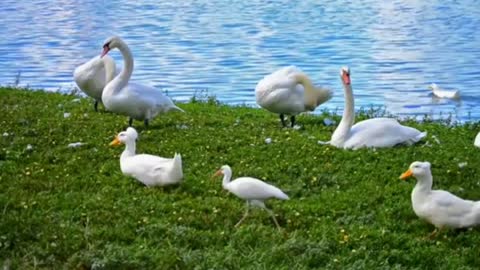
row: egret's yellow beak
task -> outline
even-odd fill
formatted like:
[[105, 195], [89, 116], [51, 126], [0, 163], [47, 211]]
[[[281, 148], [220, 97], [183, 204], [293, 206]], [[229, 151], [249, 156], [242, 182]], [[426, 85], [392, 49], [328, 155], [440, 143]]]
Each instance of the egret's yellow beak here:
[[401, 174], [400, 179], [405, 180], [410, 177], [414, 175], [413, 174], [412, 170], [408, 169], [408, 170]]
[[223, 174], [222, 170], [218, 170], [213, 176], [212, 174], [212, 178], [222, 175], [223, 175]]
[[121, 145], [121, 141], [119, 140], [118, 136], [108, 145], [112, 146], [116, 146]]

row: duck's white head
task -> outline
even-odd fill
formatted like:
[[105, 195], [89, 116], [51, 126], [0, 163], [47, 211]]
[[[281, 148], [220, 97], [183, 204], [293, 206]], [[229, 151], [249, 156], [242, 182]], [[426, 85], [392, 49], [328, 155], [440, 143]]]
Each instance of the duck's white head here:
[[342, 80], [342, 83], [346, 85], [350, 85], [351, 82], [350, 77], [350, 70], [348, 66], [345, 66], [341, 68], [340, 72], [340, 76]]
[[101, 57], [102, 57], [108, 53], [111, 49], [118, 48], [123, 42], [121, 38], [117, 36], [113, 36], [106, 39], [103, 46], [103, 52], [101, 53]]
[[412, 176], [417, 178], [431, 174], [430, 170], [431, 166], [430, 162], [426, 162], [414, 161], [410, 166], [408, 170], [403, 173], [400, 177], [400, 179], [405, 180], [410, 177]]
[[230, 166], [226, 165], [224, 165], [211, 177], [221, 176], [219, 175], [224, 175], [229, 172], [231, 172], [231, 170]]
[[129, 141], [134, 141], [138, 138], [138, 134], [136, 130], [134, 128], [130, 127], [129, 126], [126, 131], [120, 132], [110, 144], [110, 145], [115, 146], [120, 145], [123, 143], [124, 144]]

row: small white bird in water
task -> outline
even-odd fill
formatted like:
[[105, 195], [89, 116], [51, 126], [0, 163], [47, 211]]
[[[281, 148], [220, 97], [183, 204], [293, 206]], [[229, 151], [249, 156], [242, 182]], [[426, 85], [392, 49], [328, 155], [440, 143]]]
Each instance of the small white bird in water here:
[[417, 179], [417, 183], [414, 188], [411, 195], [412, 205], [414, 211], [416, 215], [434, 225], [437, 228], [429, 235], [433, 238], [439, 231], [446, 227], [455, 228], [462, 228], [480, 225], [480, 201], [465, 200], [443, 190], [432, 190], [433, 177], [432, 176], [429, 162], [422, 162], [416, 161], [411, 164], [408, 170], [403, 173], [399, 178], [403, 180], [413, 176]]
[[432, 83], [429, 87], [432, 91], [434, 96], [441, 98], [458, 99], [460, 98], [460, 94], [459, 90], [445, 90], [440, 88], [436, 83]]
[[282, 200], [288, 200], [289, 198], [283, 191], [276, 187], [254, 178], [248, 177], [241, 177], [231, 181], [232, 171], [228, 165], [223, 165], [212, 177], [223, 175], [223, 180], [222, 184], [223, 188], [229, 191], [240, 198], [246, 200], [246, 211], [243, 217], [237, 223], [235, 227], [239, 226], [249, 214], [249, 206], [257, 206], [266, 210], [270, 214], [278, 229], [280, 229], [280, 225], [278, 223], [272, 210], [269, 209], [265, 206], [264, 201], [270, 198], [276, 198]]

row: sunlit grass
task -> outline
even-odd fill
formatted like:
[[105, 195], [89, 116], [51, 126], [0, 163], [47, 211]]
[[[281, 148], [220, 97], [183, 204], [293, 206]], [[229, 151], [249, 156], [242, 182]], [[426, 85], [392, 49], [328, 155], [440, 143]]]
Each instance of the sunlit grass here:
[[[327, 114], [298, 116], [299, 130], [281, 128], [277, 116], [258, 109], [222, 105], [211, 99], [203, 101], [196, 99], [186, 104], [179, 104], [187, 113], [173, 113], [157, 117], [147, 131], [140, 121], [133, 123], [139, 132], [138, 151], [168, 157], [177, 152], [182, 154], [185, 179], [181, 186], [164, 188], [147, 188], [120, 173], [119, 157], [123, 149], [108, 146], [114, 135], [126, 128], [128, 118], [105, 112], [94, 113], [91, 100], [68, 95], [1, 88], [0, 93], [0, 246], [0, 267], [7, 265], [14, 269], [58, 269], [64, 268], [125, 269], [300, 269], [317, 268], [340, 269], [416, 268], [423, 269], [476, 269], [480, 263], [479, 252], [480, 230], [449, 231], [434, 240], [423, 239], [433, 230], [432, 226], [418, 219], [410, 207], [410, 193], [415, 181], [404, 182], [397, 179], [413, 160], [426, 160], [432, 162], [435, 187], [447, 189], [462, 197], [480, 200], [480, 151], [472, 146], [479, 128], [476, 124], [448, 127], [441, 123], [407, 123], [430, 134], [426, 140], [412, 147], [398, 147], [390, 149], [347, 151], [317, 144], [317, 140], [328, 140], [335, 127], [323, 125], [323, 119]], [[211, 175], [224, 163], [232, 166], [234, 177], [246, 175], [263, 179], [283, 189], [291, 197], [289, 201], [269, 201], [268, 205], [275, 211], [283, 232], [279, 233], [266, 212], [257, 209], [237, 230], [233, 227], [243, 214], [245, 202], [222, 190], [220, 179], [211, 179]], [[79, 148], [69, 148], [68, 143], [85, 142]], [[464, 168], [458, 168], [460, 162], [468, 162]], [[266, 145], [265, 138], [272, 138], [272, 143]], [[71, 117], [64, 118], [66, 111]]]

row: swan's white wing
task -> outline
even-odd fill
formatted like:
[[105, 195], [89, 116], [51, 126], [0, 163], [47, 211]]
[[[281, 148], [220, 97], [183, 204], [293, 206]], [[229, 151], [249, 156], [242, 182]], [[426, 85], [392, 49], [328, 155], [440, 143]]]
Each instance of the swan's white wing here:
[[[87, 62], [77, 67], [74, 72], [74, 80], [77, 85], [85, 94], [98, 100], [101, 100], [102, 91], [106, 84], [106, 73], [104, 65], [104, 62], [98, 55]], [[105, 57], [111, 57], [106, 55]]]
[[404, 143], [410, 144], [416, 142], [426, 135], [426, 134], [419, 131], [413, 128], [401, 125], [397, 120], [389, 118], [375, 118], [362, 121], [356, 124], [351, 128], [349, 136], [344, 145], [345, 148], [353, 148], [355, 149], [363, 147], [389, 147]]

